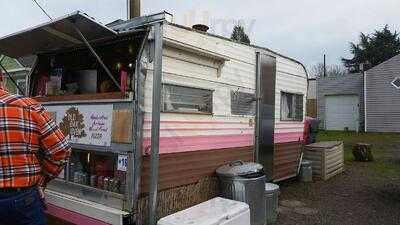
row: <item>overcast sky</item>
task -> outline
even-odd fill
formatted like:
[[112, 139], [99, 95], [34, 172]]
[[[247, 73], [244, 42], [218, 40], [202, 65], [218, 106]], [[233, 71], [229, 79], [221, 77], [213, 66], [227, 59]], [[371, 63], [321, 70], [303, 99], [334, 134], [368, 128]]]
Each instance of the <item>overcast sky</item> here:
[[[310, 0], [195, 0], [188, 1], [179, 0], [142, 0], [142, 14], [148, 14], [165, 10], [173, 14], [176, 23], [190, 26], [196, 23], [206, 23], [211, 27], [211, 31], [220, 35], [229, 36], [234, 23], [240, 23], [244, 25], [250, 37], [252, 43], [270, 48], [288, 56], [295, 58], [302, 62], [309, 67], [321, 61], [325, 52], [329, 64], [339, 64], [342, 56], [349, 57], [349, 42], [358, 40], [359, 32], [369, 33], [381, 28], [387, 23], [392, 30], [400, 30], [400, 21], [399, 16], [400, 0], [338, 0], [332, 1]], [[126, 0], [70, 0], [66, 1], [52, 0], [37, 0], [47, 11], [53, 17], [58, 17], [76, 10], [84, 11], [101, 22], [107, 23], [120, 18], [126, 19]], [[0, 37], [49, 20], [34, 4], [33, 0], [0, 0]]]

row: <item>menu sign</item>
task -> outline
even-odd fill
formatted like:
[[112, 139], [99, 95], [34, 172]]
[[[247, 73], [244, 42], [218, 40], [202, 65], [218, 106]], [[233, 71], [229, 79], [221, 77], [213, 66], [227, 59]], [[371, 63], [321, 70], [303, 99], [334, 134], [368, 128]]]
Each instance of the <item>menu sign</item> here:
[[111, 146], [112, 115], [113, 111], [113, 105], [74, 105], [52, 106], [46, 106], [46, 107], [53, 117], [60, 128], [67, 137], [71, 143], [84, 144], [103, 146]]

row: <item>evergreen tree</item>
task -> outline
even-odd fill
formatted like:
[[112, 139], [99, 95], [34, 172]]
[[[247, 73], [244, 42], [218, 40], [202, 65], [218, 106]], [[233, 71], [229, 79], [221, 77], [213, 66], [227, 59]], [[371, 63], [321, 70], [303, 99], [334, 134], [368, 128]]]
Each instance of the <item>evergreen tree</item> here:
[[358, 44], [350, 43], [350, 51], [353, 55], [352, 59], [341, 58], [344, 65], [349, 71], [353, 73], [360, 72], [359, 68], [361, 63], [368, 65], [363, 69], [369, 69], [395, 56], [400, 53], [400, 41], [398, 31], [392, 32], [389, 29], [387, 24], [382, 30], [378, 30], [371, 35], [366, 35], [363, 33], [360, 34], [360, 40]]
[[235, 25], [235, 27], [234, 27], [231, 35], [231, 39], [238, 42], [248, 44], [250, 44], [250, 40], [248, 35], [246, 34], [243, 26], [239, 25]]

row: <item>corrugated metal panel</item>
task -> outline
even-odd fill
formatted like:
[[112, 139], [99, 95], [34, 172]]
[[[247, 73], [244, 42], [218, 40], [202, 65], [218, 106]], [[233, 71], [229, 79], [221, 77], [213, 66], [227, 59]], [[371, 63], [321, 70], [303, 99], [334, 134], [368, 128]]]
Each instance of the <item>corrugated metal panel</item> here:
[[[159, 186], [160, 190], [163, 190], [171, 188], [190, 184], [198, 182], [201, 178], [215, 176], [215, 170], [220, 166], [236, 160], [253, 161], [253, 151], [252, 147], [241, 147], [243, 148], [226, 149], [203, 151], [199, 151], [184, 153], [164, 154], [160, 155], [160, 175]], [[149, 157], [145, 156], [143, 161], [142, 180], [142, 192], [147, 192], [149, 183]]]
[[400, 54], [387, 61], [367, 71], [367, 79], [366, 83], [367, 97], [366, 108], [367, 106], [367, 132], [400, 132], [400, 90], [391, 85], [391, 83], [396, 77], [400, 77]]
[[325, 96], [334, 95], [356, 95], [360, 98], [359, 105], [359, 112], [360, 130], [362, 130], [364, 126], [364, 107], [363, 78], [362, 74], [348, 74], [348, 75], [333, 77], [317, 78], [317, 115], [319, 120], [321, 121], [320, 126], [321, 128], [325, 128]]
[[82, 45], [83, 43], [79, 35], [75, 30], [71, 22], [74, 21], [74, 25], [83, 33], [86, 39], [90, 42], [116, 36], [116, 32], [102, 25], [83, 13], [78, 11], [53, 20], [49, 22], [3, 37], [0, 40], [0, 51], [5, 55], [15, 58], [31, 55], [35, 55], [39, 53], [64, 49], [76, 46]]

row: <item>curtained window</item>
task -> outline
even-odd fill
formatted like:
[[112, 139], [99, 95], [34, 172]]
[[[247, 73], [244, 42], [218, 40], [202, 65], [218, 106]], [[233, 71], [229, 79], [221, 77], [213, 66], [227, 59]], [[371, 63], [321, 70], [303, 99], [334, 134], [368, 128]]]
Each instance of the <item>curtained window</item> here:
[[284, 121], [303, 121], [303, 107], [304, 109], [303, 102], [303, 96], [305, 95], [294, 94], [285, 92], [281, 92], [281, 120]]

